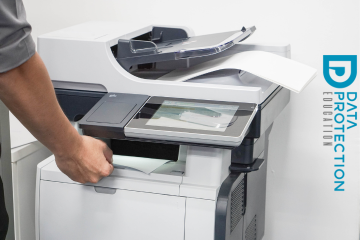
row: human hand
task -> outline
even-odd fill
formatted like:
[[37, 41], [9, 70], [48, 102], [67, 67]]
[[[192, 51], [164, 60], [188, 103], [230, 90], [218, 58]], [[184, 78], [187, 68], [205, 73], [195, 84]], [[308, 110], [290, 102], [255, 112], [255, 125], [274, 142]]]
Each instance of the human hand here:
[[[79, 136], [80, 138], [75, 142], [70, 150], [64, 153], [59, 154], [55, 155], [56, 163], [60, 170], [64, 173], [70, 178], [74, 181], [82, 183], [90, 182], [91, 183], [96, 183], [102, 178], [107, 176], [111, 174], [114, 168], [112, 164], [112, 152], [105, 143], [99, 140], [86, 136]], [[68, 149], [64, 149], [65, 152]]]
[[0, 73], [0, 99], [30, 132], [55, 155], [55, 159], [59, 169], [69, 176], [72, 180], [83, 183], [88, 182], [94, 183], [98, 181], [103, 177], [107, 176], [113, 171], [113, 167], [111, 163], [112, 151], [101, 141], [88, 137], [81, 136], [73, 126], [63, 112], [57, 100], [52, 82], [44, 64], [39, 56], [36, 52], [29, 60], [17, 67], [4, 73]]

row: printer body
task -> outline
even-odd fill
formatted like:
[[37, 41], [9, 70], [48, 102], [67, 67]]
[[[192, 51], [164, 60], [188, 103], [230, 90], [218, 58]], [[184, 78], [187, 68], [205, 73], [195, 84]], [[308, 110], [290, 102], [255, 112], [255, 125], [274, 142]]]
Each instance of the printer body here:
[[129, 161], [146, 163], [155, 160], [169, 160], [164, 164], [148, 173], [124, 166], [117, 166], [111, 175], [94, 184], [81, 184], [74, 182], [58, 169], [53, 156], [40, 163], [37, 170], [36, 215], [36, 240], [76, 239], [179, 240], [259, 240], [263, 238], [265, 229], [266, 180], [269, 140], [272, 124], [290, 100], [290, 90], [249, 73], [232, 69], [226, 69], [194, 78], [184, 82], [162, 80], [162, 76], [178, 69], [185, 70], [197, 65], [245, 51], [257, 50], [271, 52], [290, 59], [289, 45], [276, 46], [241, 43], [252, 34], [255, 28], [244, 28], [240, 31], [197, 37], [192, 30], [184, 27], [150, 26], [104, 22], [89, 22], [40, 36], [38, 40], [38, 50], [50, 74], [59, 103], [66, 115], [80, 133], [102, 139], [107, 142], [117, 156]]

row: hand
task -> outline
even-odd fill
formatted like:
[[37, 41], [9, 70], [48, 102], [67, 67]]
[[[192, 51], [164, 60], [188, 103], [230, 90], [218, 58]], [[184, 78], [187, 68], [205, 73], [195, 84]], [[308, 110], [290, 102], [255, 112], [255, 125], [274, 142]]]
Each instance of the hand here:
[[[112, 164], [112, 150], [109, 149], [105, 143], [99, 140], [95, 139], [91, 137], [83, 136], [79, 136], [79, 143], [74, 142], [73, 149], [63, 154], [59, 154], [55, 156], [56, 163], [60, 170], [64, 173], [70, 178], [74, 181], [82, 183], [90, 182], [91, 183], [96, 183], [102, 178], [107, 176], [111, 174], [114, 168]], [[68, 149], [64, 149], [65, 152]]]
[[59, 168], [73, 180], [82, 183], [89, 182], [96, 183], [103, 177], [107, 176], [113, 171], [113, 167], [111, 163], [112, 153], [105, 143], [95, 139], [81, 136], [68, 120], [58, 103], [50, 77], [43, 62], [37, 52], [27, 61], [21, 65], [5, 73], [0, 73], [0, 99], [30, 132], [55, 155], [55, 159]]

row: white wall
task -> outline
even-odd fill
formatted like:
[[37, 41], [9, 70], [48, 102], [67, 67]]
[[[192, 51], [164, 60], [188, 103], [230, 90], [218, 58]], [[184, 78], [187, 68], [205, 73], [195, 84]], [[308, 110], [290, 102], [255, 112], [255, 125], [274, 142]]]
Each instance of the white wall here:
[[[110, 20], [183, 25], [192, 27], [197, 35], [208, 33], [239, 29], [243, 26], [256, 25], [257, 32], [251, 37], [251, 41], [280, 42], [291, 42], [293, 59], [317, 68], [319, 76], [300, 94], [292, 94], [290, 104], [279, 117], [274, 125], [271, 137], [268, 182], [266, 240], [292, 240], [317, 239], [336, 240], [340, 239], [349, 240], [358, 239], [359, 212], [358, 205], [358, 195], [359, 151], [354, 149], [360, 145], [358, 129], [347, 132], [346, 192], [336, 193], [333, 190], [334, 173], [332, 148], [322, 147], [322, 91], [333, 91], [322, 76], [322, 56], [332, 54], [359, 54], [359, 0], [353, 0], [280, 0], [206, 1], [184, 0], [180, 1], [142, 0], [133, 1], [127, 0], [24, 0], [29, 22], [33, 24], [33, 34], [35, 38], [41, 34], [90, 20]], [[352, 87], [356, 91], [360, 85], [358, 79]]]

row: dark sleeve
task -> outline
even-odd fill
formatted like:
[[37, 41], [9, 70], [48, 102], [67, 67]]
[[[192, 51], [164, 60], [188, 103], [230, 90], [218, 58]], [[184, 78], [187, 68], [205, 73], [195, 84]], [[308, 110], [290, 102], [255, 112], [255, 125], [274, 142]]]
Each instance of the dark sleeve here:
[[0, 0], [0, 73], [5, 72], [17, 67], [26, 61], [35, 54], [35, 44], [31, 36], [31, 28], [30, 24], [26, 20], [26, 15], [22, 0]]

